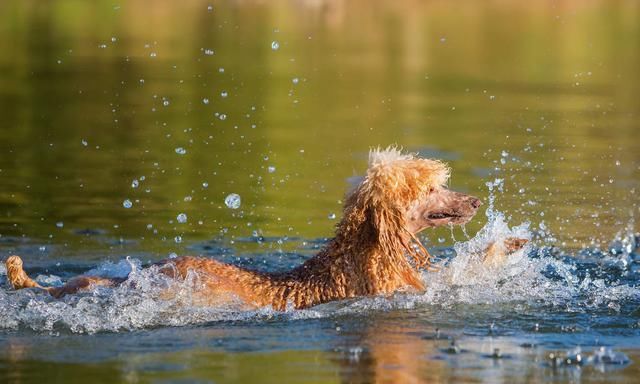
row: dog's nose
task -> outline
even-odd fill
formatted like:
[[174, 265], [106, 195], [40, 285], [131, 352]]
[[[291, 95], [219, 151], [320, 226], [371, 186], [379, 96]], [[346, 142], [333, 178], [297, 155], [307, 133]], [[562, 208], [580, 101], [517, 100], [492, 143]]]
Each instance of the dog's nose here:
[[477, 208], [481, 206], [482, 204], [481, 200], [477, 198], [472, 198], [471, 201], [471, 206], [472, 204], [473, 208]]

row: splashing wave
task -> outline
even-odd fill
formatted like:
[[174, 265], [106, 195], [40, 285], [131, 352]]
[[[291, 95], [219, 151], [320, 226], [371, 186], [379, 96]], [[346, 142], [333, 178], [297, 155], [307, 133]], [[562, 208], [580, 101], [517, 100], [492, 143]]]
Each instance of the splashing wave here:
[[[530, 238], [531, 234], [526, 224], [510, 228], [501, 213], [493, 213], [484, 228], [471, 240], [454, 244], [456, 256], [439, 261], [440, 272], [424, 272], [423, 278], [427, 287], [426, 292], [418, 294], [398, 294], [390, 298], [375, 297], [329, 303], [305, 310], [290, 310], [283, 314], [268, 308], [250, 311], [242, 310], [241, 303], [226, 306], [204, 307], [195, 304], [192, 295], [195, 288], [194, 277], [178, 282], [158, 273], [155, 268], [141, 269], [139, 260], [124, 259], [117, 263], [105, 262], [87, 273], [112, 277], [130, 275], [127, 283], [114, 288], [100, 288], [91, 293], [68, 296], [58, 301], [45, 294], [31, 290], [12, 291], [0, 289], [0, 330], [26, 329], [41, 332], [66, 332], [81, 333], [114, 332], [165, 326], [179, 326], [220, 321], [261, 320], [276, 316], [295, 319], [366, 313], [373, 310], [384, 310], [394, 308], [412, 308], [434, 305], [448, 307], [458, 305], [491, 304], [520, 302], [539, 307], [554, 306], [577, 312], [603, 309], [617, 311], [626, 303], [631, 302], [637, 305], [640, 300], [640, 288], [637, 283], [621, 283], [618, 278], [624, 271], [614, 268], [605, 275], [597, 275], [571, 258], [561, 258], [551, 255], [543, 249], [536, 249], [529, 245], [509, 256], [503, 266], [484, 265], [480, 258], [481, 252], [492, 243], [510, 237]], [[41, 276], [37, 279], [44, 284], [61, 284], [59, 276]], [[6, 270], [0, 265], [0, 278], [6, 287]], [[162, 294], [168, 289], [177, 293], [169, 298]]]

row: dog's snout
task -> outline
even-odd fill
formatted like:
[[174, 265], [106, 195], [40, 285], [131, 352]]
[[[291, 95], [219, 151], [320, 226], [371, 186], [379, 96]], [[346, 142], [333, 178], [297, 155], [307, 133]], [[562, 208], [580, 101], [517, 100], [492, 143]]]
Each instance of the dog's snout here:
[[482, 204], [481, 200], [477, 198], [473, 197], [474, 198], [471, 198], [470, 202], [474, 209], [475, 208], [479, 208]]

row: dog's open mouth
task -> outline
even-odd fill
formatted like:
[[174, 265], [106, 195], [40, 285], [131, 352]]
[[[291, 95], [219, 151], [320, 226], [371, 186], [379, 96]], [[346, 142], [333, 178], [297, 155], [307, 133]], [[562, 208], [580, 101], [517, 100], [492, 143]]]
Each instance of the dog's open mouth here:
[[448, 212], [442, 211], [440, 212], [434, 212], [427, 215], [426, 219], [432, 223], [432, 225], [439, 226], [449, 224], [461, 225], [467, 223], [473, 216], [473, 214], [466, 214], [459, 212]]
[[431, 213], [428, 215], [428, 219], [434, 220], [443, 219], [453, 219], [460, 218], [463, 216], [458, 214], [452, 213], [442, 212], [438, 212], [436, 213]]

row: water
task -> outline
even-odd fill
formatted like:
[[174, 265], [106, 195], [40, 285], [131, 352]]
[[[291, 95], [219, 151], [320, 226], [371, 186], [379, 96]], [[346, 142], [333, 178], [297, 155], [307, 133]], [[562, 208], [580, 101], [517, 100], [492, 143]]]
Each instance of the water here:
[[[488, 244], [510, 237], [532, 238], [528, 222], [511, 228], [501, 212], [489, 211], [486, 225], [470, 240], [435, 250], [437, 272], [424, 272], [422, 277], [427, 287], [425, 293], [363, 298], [324, 304], [307, 310], [289, 310], [283, 313], [267, 308], [248, 311], [239, 302], [219, 307], [201, 307], [191, 299], [198, 281], [196, 274], [178, 282], [159, 274], [156, 267], [143, 268], [143, 260], [132, 258], [104, 262], [89, 270], [72, 264], [52, 265], [31, 271], [39, 283], [56, 286], [67, 276], [82, 272], [109, 277], [129, 277], [128, 283], [115, 288], [100, 288], [93, 293], [70, 296], [57, 300], [33, 291], [0, 291], [0, 333], [8, 348], [0, 356], [12, 362], [16, 349], [34, 359], [63, 364], [74, 362], [98, 364], [99, 369], [117, 369], [123, 376], [127, 370], [140, 371], [144, 377], [165, 371], [167, 359], [179, 359], [187, 350], [189, 364], [202, 364], [200, 358], [222, 354], [243, 355], [265, 353], [277, 362], [291, 350], [314, 350], [324, 354], [330, 369], [366, 381], [371, 369], [382, 369], [382, 374], [396, 377], [383, 366], [396, 363], [411, 380], [429, 380], [421, 367], [434, 366], [447, 371], [445, 362], [472, 376], [470, 369], [480, 364], [487, 374], [509, 381], [520, 376], [523, 368], [536, 378], [560, 378], [565, 375], [616, 378], [634, 372], [630, 361], [639, 357], [637, 343], [640, 338], [640, 281], [637, 276], [638, 240], [632, 232], [622, 238], [633, 245], [604, 254], [595, 252], [578, 258], [558, 251], [529, 245], [510, 256], [502, 266], [488, 265], [480, 260]], [[208, 243], [192, 245], [202, 253], [212, 253], [222, 260], [262, 270], [276, 270], [300, 263], [307, 255], [280, 251], [241, 259], [224, 253], [222, 241], [214, 251]], [[194, 371], [190, 368], [169, 366], [170, 377], [189, 377]], [[97, 350], [86, 346], [78, 337], [94, 340], [102, 346]], [[122, 353], [143, 356], [132, 363], [118, 358]], [[317, 374], [317, 355], [311, 354], [308, 370]], [[262, 244], [282, 244], [284, 239], [259, 237]], [[330, 361], [347, 362], [344, 368], [332, 367]], [[632, 266], [618, 263], [624, 257], [633, 259]], [[177, 294], [170, 299], [163, 294], [167, 289]], [[301, 250], [308, 240], [295, 240]], [[5, 279], [6, 271], [0, 266], [0, 279]], [[131, 339], [125, 342], [121, 334], [131, 334]]]
[[[603, 381], [632, 382], [640, 375], [640, 293], [638, 239], [640, 170], [638, 116], [640, 31], [633, 2], [548, 3], [478, 2], [459, 7], [442, 3], [354, 2], [301, 3], [293, 7], [249, 2], [157, 4], [151, 13], [147, 2], [48, 2], [38, 5], [10, 0], [0, 4], [0, 117], [0, 257], [22, 254], [30, 274], [43, 284], [56, 285], [82, 272], [122, 277], [131, 271], [135, 289], [128, 285], [56, 301], [30, 291], [8, 291], [3, 265], [0, 269], [0, 381], [41, 382], [56, 376], [66, 381], [123, 381], [284, 382]], [[424, 273], [427, 292], [330, 303], [304, 311], [241, 310], [236, 306], [202, 309], [191, 302], [193, 281], [172, 282], [143, 267], [161, 259], [192, 253], [266, 271], [289, 269], [314, 254], [333, 234], [345, 193], [364, 170], [369, 147], [396, 143], [423, 156], [444, 159], [453, 169], [450, 187], [481, 197], [484, 211], [464, 228], [440, 228], [422, 235], [441, 271]], [[476, 253], [490, 242], [514, 235], [532, 239], [502, 267], [482, 265]], [[157, 298], [168, 285], [179, 294], [169, 301]]]

